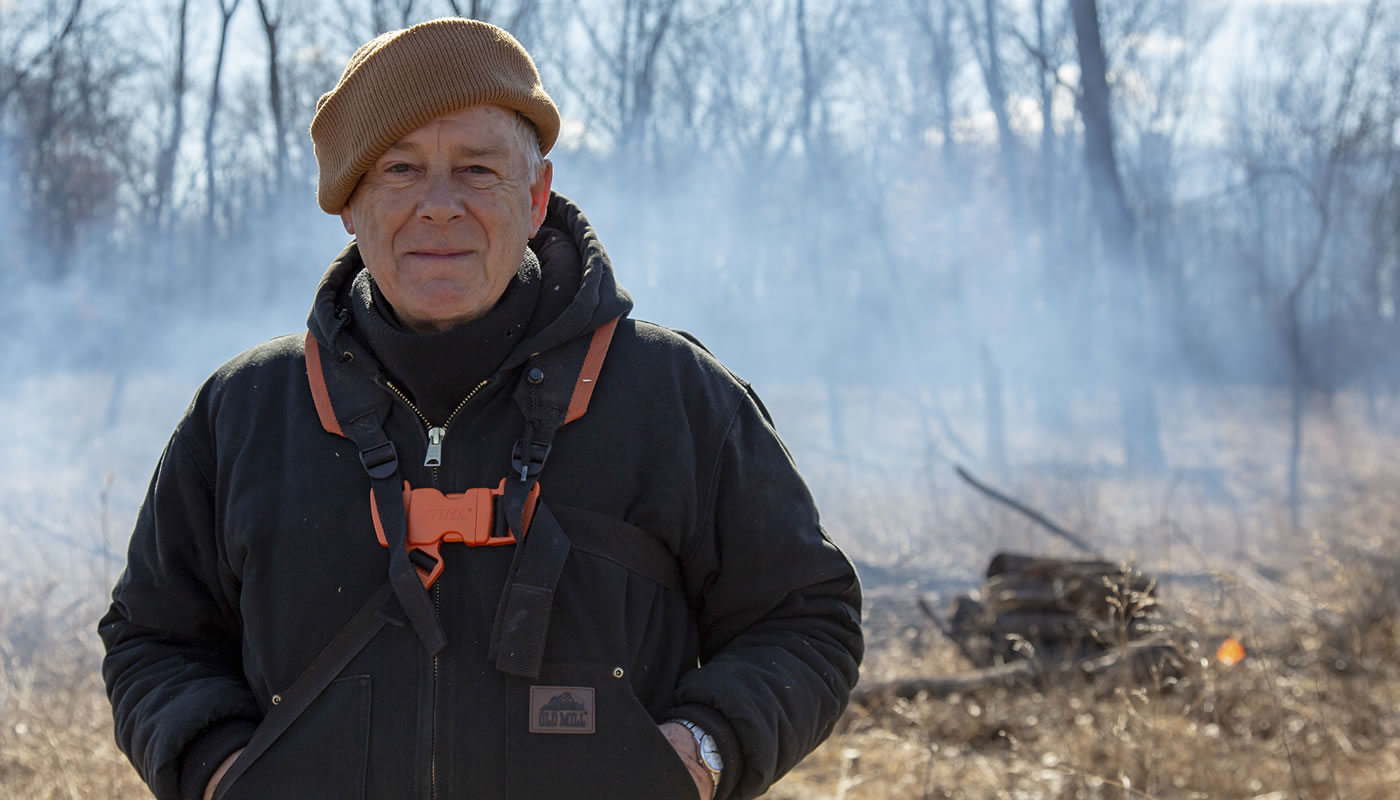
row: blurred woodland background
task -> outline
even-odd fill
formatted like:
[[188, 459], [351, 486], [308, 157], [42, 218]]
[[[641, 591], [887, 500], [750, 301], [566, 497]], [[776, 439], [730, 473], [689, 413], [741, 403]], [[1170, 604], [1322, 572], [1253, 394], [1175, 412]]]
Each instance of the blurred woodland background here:
[[564, 117], [554, 183], [592, 218], [641, 317], [690, 330], [761, 391], [823, 507], [828, 530], [858, 560], [870, 594], [871, 680], [967, 668], [929, 629], [911, 598], [972, 587], [993, 548], [1052, 549], [1060, 545], [955, 481], [955, 462], [1032, 502], [1115, 558], [1211, 578], [1172, 597], [1206, 641], [1251, 630], [1250, 657], [1234, 673], [1212, 663], [1170, 702], [1140, 700], [1137, 687], [860, 706], [827, 746], [774, 794], [783, 797], [1012, 797], [1150, 797], [1391, 797], [1400, 780], [1400, 681], [1393, 676], [1400, 480], [1400, 2], [1376, 0], [0, 0], [0, 315], [5, 321], [0, 408], [14, 423], [0, 454], [0, 794], [17, 797], [142, 797], [111, 739], [92, 629], [122, 562], [125, 537], [162, 444], [199, 381], [234, 352], [302, 325], [316, 281], [347, 236], [314, 202], [316, 167], [307, 130], [316, 103], [356, 47], [379, 32], [451, 13], [487, 19], [512, 31], [533, 55]]
[[18, 361], [39, 366], [81, 354], [120, 369], [131, 354], [125, 324], [163, 308], [222, 313], [304, 298], [343, 234], [313, 203], [315, 163], [306, 132], [318, 95], [333, 84], [350, 51], [378, 32], [444, 14], [471, 14], [505, 25], [534, 53], [566, 119], [556, 185], [595, 218], [643, 315], [692, 329], [745, 374], [762, 382], [816, 381], [835, 451], [861, 446], [844, 421], [842, 388], [871, 387], [918, 397], [921, 419], [947, 416], [942, 388], [977, 392], [981, 433], [963, 432], [978, 460], [1000, 470], [1008, 462], [1007, 405], [1023, 400], [1042, 431], [1072, 432], [1075, 395], [1114, 396], [1121, 429], [1117, 464], [1154, 470], [1167, 466], [1155, 389], [1251, 385], [1285, 390], [1293, 439], [1303, 438], [1310, 405], [1357, 388], [1373, 418], [1400, 382], [1400, 169], [1400, 10], [1391, 2], [1212, 2], [1208, 0], [770, 0], [615, 0], [611, 1], [233, 0], [4, 0], [0, 7], [0, 227], [10, 320], [38, 310], [24, 287], [61, 287], [70, 309], [39, 303], [48, 324], [77, 313], [92, 341], [55, 349], [24, 347]]

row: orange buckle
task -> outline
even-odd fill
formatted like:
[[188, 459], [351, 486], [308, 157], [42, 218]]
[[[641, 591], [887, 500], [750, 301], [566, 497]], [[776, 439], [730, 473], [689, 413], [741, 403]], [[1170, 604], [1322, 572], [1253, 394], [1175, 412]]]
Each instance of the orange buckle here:
[[[413, 489], [405, 480], [403, 496], [407, 527], [407, 548], [425, 588], [430, 588], [442, 572], [444, 564], [438, 550], [443, 542], [459, 542], [471, 547], [509, 545], [517, 542], [503, 515], [497, 516], [498, 498], [504, 497], [505, 479], [495, 488], [474, 488], [461, 493], [445, 494], [434, 488]], [[522, 520], [525, 531], [529, 530], [541, 487], [536, 483], [527, 496]], [[372, 490], [371, 511], [378, 542], [384, 547], [388, 545]]]

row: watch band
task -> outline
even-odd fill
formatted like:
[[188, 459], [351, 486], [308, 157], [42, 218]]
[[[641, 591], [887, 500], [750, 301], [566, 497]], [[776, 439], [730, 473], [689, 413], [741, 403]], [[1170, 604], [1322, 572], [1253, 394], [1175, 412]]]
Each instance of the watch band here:
[[677, 718], [668, 720], [684, 726], [690, 731], [695, 740], [701, 763], [710, 774], [715, 788], [718, 789], [723, 771], [723, 762], [716, 745], [714, 738], [698, 725], [688, 720]]

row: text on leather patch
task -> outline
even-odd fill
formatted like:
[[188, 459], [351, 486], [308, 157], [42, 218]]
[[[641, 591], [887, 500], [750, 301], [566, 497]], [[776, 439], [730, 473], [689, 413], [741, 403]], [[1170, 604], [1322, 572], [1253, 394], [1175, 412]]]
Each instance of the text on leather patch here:
[[547, 686], [531, 686], [530, 691], [530, 719], [529, 732], [534, 733], [575, 734], [591, 734], [595, 732], [595, 690], [589, 687]]

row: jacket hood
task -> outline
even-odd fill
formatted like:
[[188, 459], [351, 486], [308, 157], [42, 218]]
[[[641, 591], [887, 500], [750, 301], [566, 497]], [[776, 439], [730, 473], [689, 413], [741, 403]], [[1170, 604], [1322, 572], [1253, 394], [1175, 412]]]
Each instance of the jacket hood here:
[[[540, 259], [544, 284], [575, 289], [563, 302], [541, 299], [527, 333], [502, 363], [501, 369], [512, 369], [534, 354], [543, 352], [590, 333], [610, 319], [628, 315], [633, 305], [630, 295], [617, 283], [609, 257], [588, 220], [574, 203], [557, 193], [552, 193], [544, 223], [528, 244]], [[308, 330], [325, 348], [339, 356], [349, 354], [355, 362], [375, 373], [379, 371], [379, 360], [346, 329], [350, 326], [349, 291], [354, 278], [365, 266], [353, 239], [329, 265], [318, 286], [308, 320]]]

